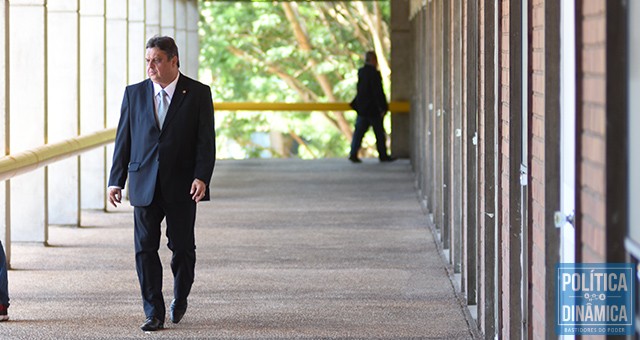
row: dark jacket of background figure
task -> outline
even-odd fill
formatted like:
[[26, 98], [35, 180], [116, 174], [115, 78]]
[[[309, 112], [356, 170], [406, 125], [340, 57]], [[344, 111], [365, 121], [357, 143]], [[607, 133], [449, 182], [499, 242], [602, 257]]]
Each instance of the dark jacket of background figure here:
[[358, 75], [357, 94], [351, 103], [351, 107], [361, 116], [372, 117], [383, 115], [388, 109], [388, 103], [383, 89], [381, 73], [372, 65], [366, 64], [358, 70]]
[[157, 182], [160, 186], [163, 197], [168, 203], [192, 200], [190, 190], [194, 177], [204, 181], [207, 186], [205, 201], [209, 195], [209, 186], [215, 162], [215, 144], [213, 106], [209, 87], [180, 74], [178, 82], [162, 130], [158, 127], [154, 112], [154, 89], [150, 79], [128, 86], [125, 92], [114, 152], [114, 161], [108, 185], [124, 188], [125, 180], [129, 177], [129, 193], [131, 206], [146, 206], [152, 203]]

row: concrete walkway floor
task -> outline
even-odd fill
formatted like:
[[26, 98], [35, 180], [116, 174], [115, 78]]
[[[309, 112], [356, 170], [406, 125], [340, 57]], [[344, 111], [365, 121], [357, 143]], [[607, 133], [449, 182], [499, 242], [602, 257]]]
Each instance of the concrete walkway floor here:
[[[279, 338], [302, 339], [390, 339], [413, 338], [464, 339], [477, 338], [460, 303], [418, 201], [409, 162], [379, 163], [371, 158], [360, 164], [351, 164], [345, 159], [311, 161], [289, 160], [264, 160], [218, 161], [212, 186], [213, 200], [199, 205], [196, 232], [197, 253], [196, 276], [187, 313], [181, 323], [174, 325], [167, 319], [167, 329], [147, 335], [138, 328], [144, 319], [134, 264], [132, 210], [127, 204], [111, 212], [82, 211], [82, 228], [54, 226], [49, 229], [49, 246], [14, 242], [9, 280], [11, 300], [10, 321], [0, 324], [0, 339], [268, 339]], [[167, 306], [172, 298], [172, 280], [169, 265], [170, 254], [162, 239], [161, 254], [165, 270], [164, 292]]]

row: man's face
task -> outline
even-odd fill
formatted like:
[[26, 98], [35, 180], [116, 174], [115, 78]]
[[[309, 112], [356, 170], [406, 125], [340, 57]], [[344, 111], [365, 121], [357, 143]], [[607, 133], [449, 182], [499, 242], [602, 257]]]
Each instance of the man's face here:
[[171, 59], [168, 58], [166, 53], [155, 47], [146, 49], [147, 74], [153, 82], [159, 84], [164, 88], [176, 78], [178, 71], [177, 63], [178, 59], [176, 55]]

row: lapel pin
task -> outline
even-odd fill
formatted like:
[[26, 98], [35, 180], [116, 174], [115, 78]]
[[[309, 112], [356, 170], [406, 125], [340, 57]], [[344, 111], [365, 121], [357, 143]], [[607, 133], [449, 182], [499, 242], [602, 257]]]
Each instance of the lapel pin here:
[[185, 93], [188, 91], [184, 90], [182, 92], [183, 94], [187, 94]]

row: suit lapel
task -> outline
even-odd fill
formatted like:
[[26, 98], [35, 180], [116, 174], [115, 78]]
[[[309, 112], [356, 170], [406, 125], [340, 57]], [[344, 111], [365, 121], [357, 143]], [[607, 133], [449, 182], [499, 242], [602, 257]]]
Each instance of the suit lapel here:
[[176, 88], [172, 97], [170, 105], [168, 109], [164, 124], [165, 127], [168, 126], [176, 115], [177, 115], [183, 100], [188, 93], [188, 85], [187, 87], [188, 82], [183, 74], [180, 74]]

